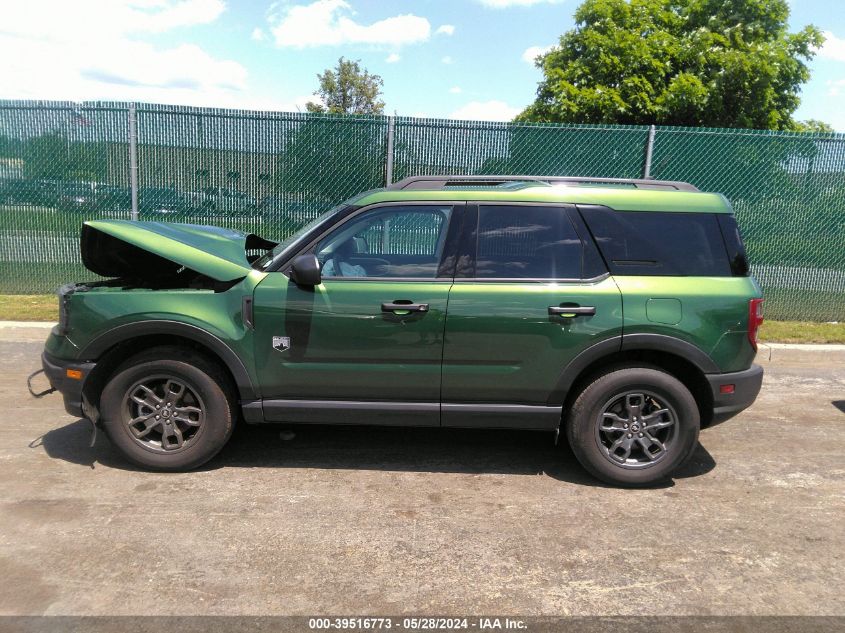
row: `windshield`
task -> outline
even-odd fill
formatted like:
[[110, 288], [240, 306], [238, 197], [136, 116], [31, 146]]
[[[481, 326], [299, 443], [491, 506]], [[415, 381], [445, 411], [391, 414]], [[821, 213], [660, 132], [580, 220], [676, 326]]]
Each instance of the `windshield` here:
[[280, 242], [272, 249], [267, 252], [254, 262], [253, 267], [259, 270], [265, 270], [271, 262], [290, 248], [297, 246], [302, 240], [316, 228], [326, 222], [339, 213], [348, 208], [348, 203], [343, 203], [325, 212], [309, 222]]

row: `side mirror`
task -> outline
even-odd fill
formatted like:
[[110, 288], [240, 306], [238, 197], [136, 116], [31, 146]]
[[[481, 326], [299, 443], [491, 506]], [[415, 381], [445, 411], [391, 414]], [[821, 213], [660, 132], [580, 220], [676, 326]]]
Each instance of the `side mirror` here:
[[321, 271], [320, 264], [317, 258], [314, 254], [305, 254], [297, 256], [293, 261], [290, 270], [290, 277], [297, 285], [304, 286], [316, 286], [321, 284]]

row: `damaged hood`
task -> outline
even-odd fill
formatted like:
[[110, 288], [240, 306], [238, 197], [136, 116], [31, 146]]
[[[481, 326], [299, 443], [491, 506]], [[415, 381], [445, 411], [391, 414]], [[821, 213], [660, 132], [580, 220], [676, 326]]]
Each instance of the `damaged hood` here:
[[257, 236], [220, 227], [158, 222], [118, 220], [85, 221], [82, 228], [81, 243], [82, 262], [88, 270], [105, 277], [160, 279], [178, 272], [184, 267], [220, 282], [230, 282], [244, 277], [252, 270], [248, 250], [268, 250], [277, 244]]

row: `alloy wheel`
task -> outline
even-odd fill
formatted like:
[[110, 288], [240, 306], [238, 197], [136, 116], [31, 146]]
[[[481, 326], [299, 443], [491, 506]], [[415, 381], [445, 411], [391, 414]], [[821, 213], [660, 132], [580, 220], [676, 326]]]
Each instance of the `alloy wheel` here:
[[623, 468], [634, 469], [646, 468], [664, 459], [671, 451], [673, 442], [677, 429], [677, 416], [673, 408], [662, 398], [651, 392], [639, 390], [614, 395], [601, 409], [596, 422], [596, 439], [602, 452], [612, 463]]
[[124, 399], [126, 425], [133, 439], [146, 448], [158, 452], [170, 452], [180, 450], [191, 444], [202, 429], [205, 419], [205, 405], [195, 389], [184, 380], [170, 375], [156, 375], [137, 382], [126, 393]]

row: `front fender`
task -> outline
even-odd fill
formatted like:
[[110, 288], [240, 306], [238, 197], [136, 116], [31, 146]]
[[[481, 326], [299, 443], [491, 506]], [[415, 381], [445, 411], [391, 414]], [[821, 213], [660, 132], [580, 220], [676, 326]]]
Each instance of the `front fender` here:
[[235, 380], [241, 399], [246, 400], [255, 400], [261, 397], [257, 382], [253, 379], [241, 358], [226, 342], [214, 334], [198, 326], [174, 320], [145, 320], [117, 326], [102, 333], [94, 338], [80, 350], [77, 358], [87, 360], [96, 360], [115, 345], [138, 337], [158, 334], [182, 337], [195, 342], [207, 348], [220, 358], [229, 370]]

